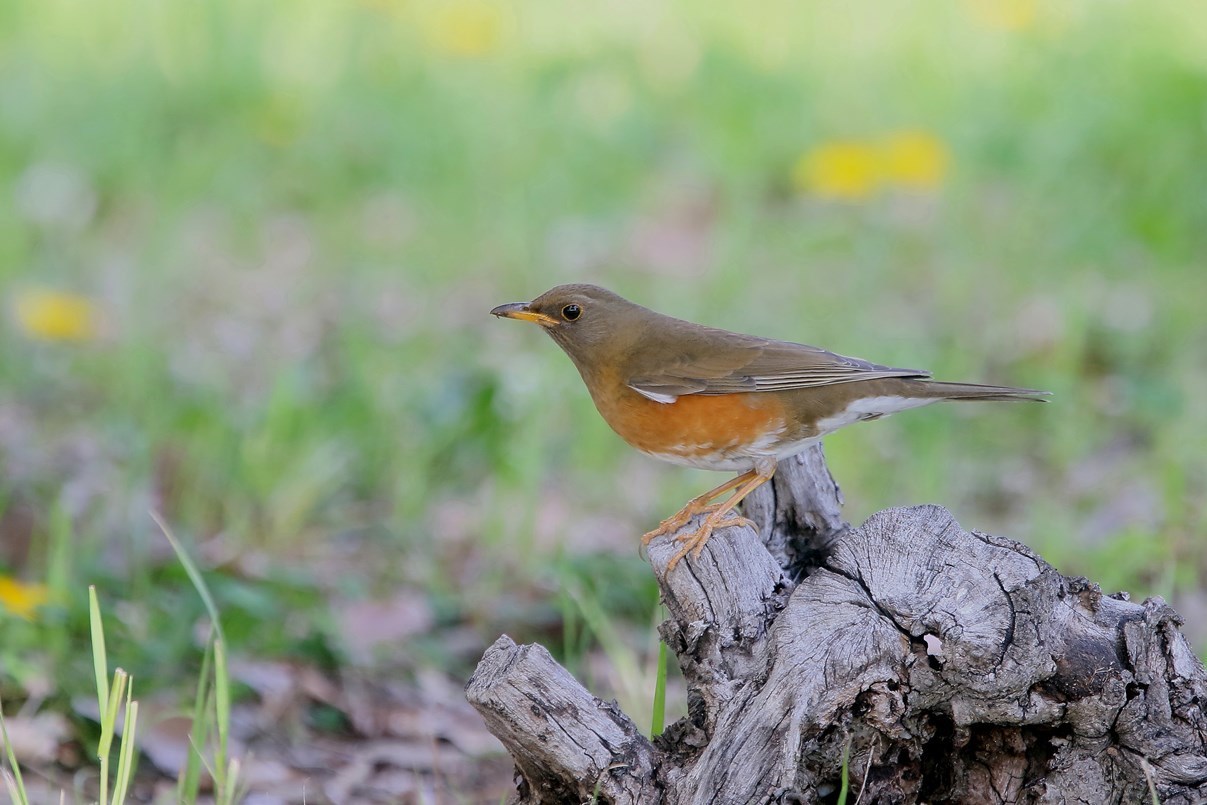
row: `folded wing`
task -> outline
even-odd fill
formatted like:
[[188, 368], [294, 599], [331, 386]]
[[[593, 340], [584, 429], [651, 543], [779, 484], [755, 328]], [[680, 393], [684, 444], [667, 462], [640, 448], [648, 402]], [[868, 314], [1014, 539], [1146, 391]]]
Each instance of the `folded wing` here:
[[[718, 349], [717, 339], [702, 339], [703, 344], [690, 341], [675, 344], [675, 348], [658, 350], [661, 359], [659, 367], [634, 367], [636, 371], [628, 380], [628, 385], [645, 396], [660, 402], [671, 403], [680, 396], [691, 394], [713, 395], [748, 392], [781, 391], [892, 377], [913, 378], [929, 378], [931, 373], [922, 370], [894, 368], [840, 355], [813, 346], [744, 336], [735, 341], [729, 333], [724, 347]], [[667, 362], [667, 354], [675, 356]]]

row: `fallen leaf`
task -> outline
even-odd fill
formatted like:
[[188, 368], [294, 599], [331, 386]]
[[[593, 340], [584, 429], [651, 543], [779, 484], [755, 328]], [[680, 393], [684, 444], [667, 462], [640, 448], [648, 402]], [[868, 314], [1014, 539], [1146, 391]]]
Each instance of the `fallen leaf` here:
[[393, 648], [396, 652], [405, 639], [429, 631], [434, 623], [434, 617], [425, 595], [414, 590], [401, 590], [391, 598], [380, 600], [341, 601], [333, 604], [336, 618], [340, 626], [338, 638], [350, 660], [357, 665], [371, 665], [382, 649]]
[[158, 770], [167, 776], [176, 776], [184, 767], [191, 749], [190, 737], [193, 729], [192, 717], [180, 715], [153, 719], [144, 719], [140, 712], [137, 734], [140, 749]]

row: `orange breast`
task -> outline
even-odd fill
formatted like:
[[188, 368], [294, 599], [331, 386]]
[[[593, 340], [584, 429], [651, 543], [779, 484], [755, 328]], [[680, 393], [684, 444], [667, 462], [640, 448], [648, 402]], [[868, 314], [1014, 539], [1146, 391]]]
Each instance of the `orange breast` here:
[[722, 463], [725, 459], [762, 453], [774, 453], [774, 447], [786, 429], [786, 409], [775, 393], [746, 393], [711, 396], [697, 395], [680, 396], [673, 404], [655, 402], [621, 385], [593, 395], [597, 408], [608, 423], [626, 442], [644, 452], [667, 458], [678, 456], [688, 460], [701, 459], [703, 464]]

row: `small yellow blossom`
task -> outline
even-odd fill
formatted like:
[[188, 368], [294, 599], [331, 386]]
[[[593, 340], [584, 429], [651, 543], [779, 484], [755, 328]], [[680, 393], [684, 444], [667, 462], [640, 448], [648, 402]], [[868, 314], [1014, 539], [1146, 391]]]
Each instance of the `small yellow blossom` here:
[[988, 28], [1010, 32], [1022, 31], [1034, 26], [1037, 16], [1037, 0], [965, 0], [965, 5], [974, 18]]
[[0, 575], [0, 608], [24, 619], [31, 621], [37, 608], [46, 603], [49, 599], [48, 589], [44, 585], [38, 584], [28, 584], [9, 577]]
[[879, 181], [879, 155], [873, 146], [858, 141], [836, 141], [823, 144], [807, 152], [798, 159], [792, 171], [793, 182], [800, 189], [828, 198], [854, 200], [866, 198], [876, 192]]
[[51, 341], [86, 341], [95, 337], [98, 330], [98, 315], [90, 299], [77, 295], [47, 290], [31, 290], [19, 294], [15, 304], [16, 322], [20, 330], [30, 338]]
[[800, 157], [792, 169], [792, 181], [798, 189], [825, 198], [851, 201], [865, 199], [883, 190], [896, 187], [914, 190], [934, 190], [941, 185], [946, 175], [950, 158], [949, 151], [943, 141], [931, 134], [919, 131], [902, 131], [877, 139], [833, 141], [817, 146]]
[[429, 20], [428, 33], [430, 41], [435, 49], [451, 55], [463, 57], [478, 57], [486, 54], [498, 47], [501, 31], [501, 20], [497, 9], [484, 3], [470, 2], [460, 2], [443, 9]]
[[937, 188], [944, 180], [949, 160], [948, 151], [944, 143], [934, 136], [924, 132], [899, 132], [885, 139], [881, 148], [883, 160], [882, 165], [884, 177], [888, 182], [912, 189], [929, 190]]

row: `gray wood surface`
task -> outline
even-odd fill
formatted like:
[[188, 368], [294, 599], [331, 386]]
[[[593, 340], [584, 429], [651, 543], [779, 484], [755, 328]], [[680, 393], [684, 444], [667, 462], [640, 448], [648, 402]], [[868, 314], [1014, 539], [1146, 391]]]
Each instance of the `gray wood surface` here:
[[1104, 594], [1088, 580], [1064, 577], [1023, 544], [964, 529], [940, 506], [883, 510], [855, 529], [841, 521], [841, 497], [818, 449], [782, 463], [774, 481], [751, 498], [745, 512], [761, 529], [732, 528], [716, 533], [700, 555], [665, 571], [675, 547], [670, 540], [655, 540], [648, 554], [671, 617], [659, 628], [689, 683], [689, 715], [650, 744], [618, 709], [591, 696], [539, 646], [517, 646], [504, 636], [489, 649], [467, 687], [467, 696], [515, 758], [520, 781], [515, 802], [588, 802], [683, 804], [835, 801], [845, 753], [853, 803], [1152, 803], [1207, 803], [1207, 673], [1179, 631], [1180, 617], [1158, 598], [1139, 604]]

